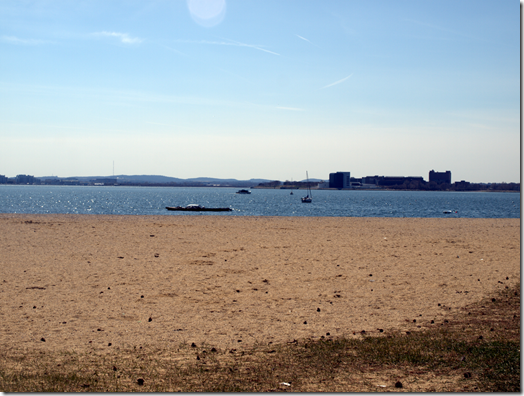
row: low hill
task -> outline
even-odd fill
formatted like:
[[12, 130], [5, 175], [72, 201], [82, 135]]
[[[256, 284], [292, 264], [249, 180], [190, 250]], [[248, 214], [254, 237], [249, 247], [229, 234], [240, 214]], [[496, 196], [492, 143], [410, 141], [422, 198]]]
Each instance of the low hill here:
[[251, 186], [270, 181], [267, 179], [252, 179], [246, 180], [228, 179], [224, 179], [208, 177], [203, 177], [183, 179], [159, 175], [115, 175], [113, 176], [82, 176], [64, 177], [50, 176], [37, 177], [42, 180], [52, 179], [61, 180], [76, 180], [80, 182], [90, 182], [94, 180], [113, 179], [117, 179], [119, 184], [198, 184], [200, 183], [204, 185], [212, 184], [238, 186]]

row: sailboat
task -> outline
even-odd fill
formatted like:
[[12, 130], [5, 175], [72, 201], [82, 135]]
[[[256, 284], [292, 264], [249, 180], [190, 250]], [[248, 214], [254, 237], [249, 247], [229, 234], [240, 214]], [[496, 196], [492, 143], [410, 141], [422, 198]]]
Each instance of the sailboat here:
[[302, 197], [301, 199], [302, 203], [311, 203], [312, 201], [312, 195], [309, 182], [308, 173], [306, 170], [307, 182], [307, 189], [308, 193], [306, 197]]

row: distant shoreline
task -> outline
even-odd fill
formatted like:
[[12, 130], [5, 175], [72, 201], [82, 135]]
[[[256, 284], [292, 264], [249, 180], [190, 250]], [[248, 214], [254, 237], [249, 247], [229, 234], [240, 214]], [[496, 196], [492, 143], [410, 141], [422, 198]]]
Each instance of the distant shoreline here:
[[[7, 184], [0, 184], [0, 186], [48, 186], [71, 187], [75, 186], [82, 187], [155, 187], [188, 188], [241, 188], [268, 190], [284, 190], [288, 191], [299, 190], [307, 190], [307, 187], [289, 187], [249, 186], [239, 186], [217, 185], [213, 186], [199, 185], [175, 185], [158, 183], [142, 184], [109, 184], [99, 185], [77, 184], [15, 184], [9, 183]], [[496, 190], [492, 189], [474, 190], [435, 190], [413, 189], [381, 188], [365, 188], [358, 187], [354, 188], [341, 189], [335, 188], [312, 188], [313, 191], [317, 191], [321, 190], [328, 191], [345, 191], [349, 192], [362, 191], [385, 191], [438, 192], [462, 192], [475, 193], [484, 192], [491, 193], [495, 192], [514, 193], [520, 193], [520, 190]]]
[[[409, 191], [432, 192], [469, 192], [473, 193], [484, 192], [500, 192], [517, 193], [521, 192], [518, 190], [488, 190], [490, 189], [469, 191], [465, 190], [433, 190], [411, 189], [404, 189], [382, 188], [352, 188], [348, 189], [326, 188], [312, 188], [313, 191], [325, 190], [332, 191], [346, 191], [350, 192], [357, 191]], [[288, 188], [266, 187], [260, 187], [253, 187], [250, 189], [266, 189], [273, 190], [271, 189], [290, 190], [305, 190], [308, 188]]]

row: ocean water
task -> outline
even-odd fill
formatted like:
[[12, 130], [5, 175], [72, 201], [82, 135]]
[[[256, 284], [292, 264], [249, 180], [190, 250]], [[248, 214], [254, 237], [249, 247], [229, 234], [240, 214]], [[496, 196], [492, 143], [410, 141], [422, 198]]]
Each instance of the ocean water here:
[[[313, 202], [308, 204], [302, 203], [300, 198], [306, 194], [305, 190], [294, 190], [291, 196], [289, 190], [267, 189], [253, 189], [250, 195], [236, 194], [237, 188], [136, 187], [110, 186], [48, 186], [0, 185], [0, 213], [39, 214], [100, 214], [129, 215], [264, 216], [390, 217], [457, 218], [520, 218], [520, 193], [484, 192], [437, 192], [415, 191], [365, 191], [313, 190]], [[234, 210], [230, 212], [175, 212], [166, 210], [165, 206], [184, 206], [189, 204], [198, 204], [208, 207], [230, 207]], [[452, 214], [443, 214], [445, 210], [458, 211]]]

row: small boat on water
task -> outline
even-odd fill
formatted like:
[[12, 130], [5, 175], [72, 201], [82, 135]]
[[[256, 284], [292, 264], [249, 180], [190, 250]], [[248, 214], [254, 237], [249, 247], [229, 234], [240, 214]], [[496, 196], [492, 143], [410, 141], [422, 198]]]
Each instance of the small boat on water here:
[[230, 208], [207, 208], [203, 206], [196, 204], [191, 204], [184, 207], [179, 206], [173, 207], [166, 207], [167, 210], [172, 211], [211, 211], [215, 212], [226, 211], [232, 211], [232, 209]]
[[238, 191], [237, 190], [236, 194], [251, 194], [251, 191], [244, 189], [242, 189]]
[[454, 210], [444, 210], [443, 213], [446, 214], [455, 214], [459, 212], [455, 210]]
[[302, 197], [301, 200], [302, 203], [311, 203], [312, 201], [312, 195], [309, 183], [308, 173], [306, 170], [307, 182], [307, 189], [308, 193], [306, 197]]
[[306, 197], [302, 197], [301, 200], [302, 203], [310, 203], [312, 202], [312, 198], [307, 195]]

